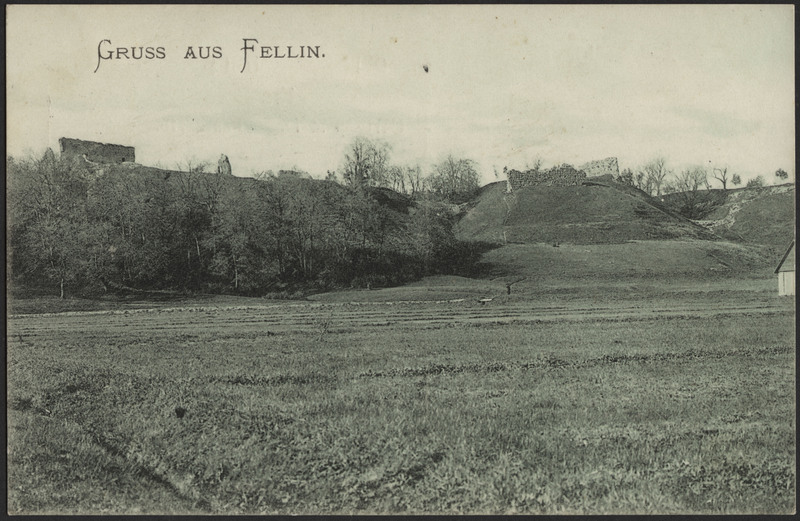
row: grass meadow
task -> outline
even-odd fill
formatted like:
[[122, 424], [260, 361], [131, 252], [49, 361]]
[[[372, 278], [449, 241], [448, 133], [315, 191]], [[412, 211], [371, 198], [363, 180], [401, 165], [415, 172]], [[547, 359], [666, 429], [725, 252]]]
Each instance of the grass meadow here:
[[794, 304], [772, 298], [770, 305], [744, 309], [721, 306], [719, 312], [661, 314], [648, 309], [617, 315], [576, 312], [552, 320], [521, 312], [525, 303], [320, 304], [229, 307], [10, 316], [8, 324], [8, 509], [14, 514], [187, 513], [242, 514], [497, 513], [792, 513], [796, 509], [795, 340]]

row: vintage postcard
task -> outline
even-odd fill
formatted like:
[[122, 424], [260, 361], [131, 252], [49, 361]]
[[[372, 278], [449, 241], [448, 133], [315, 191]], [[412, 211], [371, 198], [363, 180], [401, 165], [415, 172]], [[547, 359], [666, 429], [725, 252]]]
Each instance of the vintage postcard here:
[[8, 5], [6, 11], [7, 510], [11, 514], [788, 514], [796, 511], [795, 164], [795, 11], [790, 5]]

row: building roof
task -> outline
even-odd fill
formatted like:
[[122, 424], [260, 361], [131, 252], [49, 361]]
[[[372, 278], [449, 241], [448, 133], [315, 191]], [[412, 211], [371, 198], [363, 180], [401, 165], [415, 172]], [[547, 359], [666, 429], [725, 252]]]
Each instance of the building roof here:
[[778, 265], [775, 270], [776, 274], [780, 272], [795, 271], [795, 256], [794, 251], [795, 241], [793, 241], [789, 247]]

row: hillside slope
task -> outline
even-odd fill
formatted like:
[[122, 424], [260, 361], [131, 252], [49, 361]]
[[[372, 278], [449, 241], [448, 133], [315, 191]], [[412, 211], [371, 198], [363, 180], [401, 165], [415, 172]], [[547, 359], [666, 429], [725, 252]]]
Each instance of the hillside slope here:
[[698, 280], [714, 279], [731, 276], [740, 277], [748, 274], [759, 277], [770, 277], [774, 267], [771, 258], [759, 248], [725, 241], [681, 240], [650, 240], [646, 241], [632, 241], [621, 244], [566, 245], [556, 248], [546, 244], [509, 244], [488, 252], [482, 257], [487, 277], [519, 278], [524, 277], [532, 284], [551, 284], [557, 281], [586, 282], [596, 284], [604, 281], [647, 280], [673, 281], [677, 279]]
[[503, 182], [486, 186], [457, 225], [456, 233], [461, 240], [477, 240], [498, 243], [549, 243], [584, 244], [622, 243], [633, 240], [688, 239], [715, 239], [714, 234], [671, 211], [657, 201], [636, 190], [624, 189], [613, 182], [596, 183], [588, 182], [581, 186], [561, 187], [540, 186], [523, 188], [507, 194]]
[[729, 191], [725, 193], [721, 203], [701, 221], [696, 221], [720, 236], [735, 241], [766, 246], [773, 253], [784, 251], [794, 237], [795, 219], [795, 184], [784, 184], [776, 186], [743, 188]]

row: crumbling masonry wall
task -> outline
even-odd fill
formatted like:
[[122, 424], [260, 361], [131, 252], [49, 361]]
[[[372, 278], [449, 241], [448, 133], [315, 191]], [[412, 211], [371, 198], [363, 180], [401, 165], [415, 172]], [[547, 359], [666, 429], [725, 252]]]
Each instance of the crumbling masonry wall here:
[[589, 162], [580, 166], [579, 169], [585, 172], [588, 177], [594, 177], [606, 175], [611, 175], [615, 180], [619, 175], [618, 161], [616, 157], [609, 157], [604, 159]]
[[586, 178], [586, 173], [571, 166], [563, 163], [563, 165], [544, 170], [530, 170], [523, 172], [515, 170], [509, 170], [507, 173], [507, 186], [508, 192], [530, 186], [553, 186], [557, 187], [574, 186], [580, 185]]
[[63, 137], [59, 139], [60, 151], [62, 157], [81, 157], [85, 154], [87, 159], [92, 162], [99, 163], [112, 163], [135, 162], [135, 147], [112, 144], [108, 144]]

